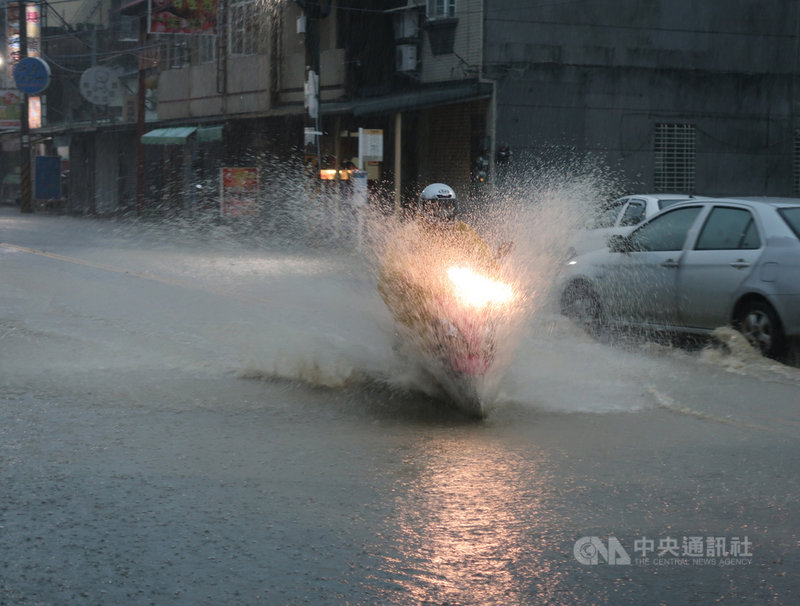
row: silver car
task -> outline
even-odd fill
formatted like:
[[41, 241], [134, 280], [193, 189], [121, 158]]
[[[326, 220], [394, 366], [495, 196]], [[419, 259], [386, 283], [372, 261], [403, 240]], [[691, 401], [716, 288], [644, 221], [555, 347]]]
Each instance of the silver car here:
[[578, 230], [570, 244], [570, 256], [574, 256], [605, 247], [608, 239], [612, 235], [627, 235], [638, 225], [645, 220], [653, 216], [665, 208], [679, 202], [690, 200], [692, 195], [677, 194], [637, 194], [624, 196], [615, 200], [606, 206], [593, 221], [590, 228]]
[[800, 200], [783, 198], [732, 199], [698, 199], [673, 205], [654, 216], [627, 236], [611, 236], [608, 247], [571, 259], [563, 277], [560, 299], [562, 313], [588, 324], [617, 324], [691, 333], [709, 333], [721, 325], [734, 325], [765, 355], [779, 358], [785, 353], [788, 338], [800, 336]]

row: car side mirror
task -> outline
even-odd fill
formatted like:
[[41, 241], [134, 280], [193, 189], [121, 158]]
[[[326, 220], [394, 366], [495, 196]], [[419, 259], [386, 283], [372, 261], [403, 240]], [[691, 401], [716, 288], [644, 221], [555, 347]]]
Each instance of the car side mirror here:
[[626, 236], [616, 234], [609, 237], [608, 242], [608, 247], [611, 252], [622, 253], [627, 253], [631, 252], [633, 248], [630, 239]]

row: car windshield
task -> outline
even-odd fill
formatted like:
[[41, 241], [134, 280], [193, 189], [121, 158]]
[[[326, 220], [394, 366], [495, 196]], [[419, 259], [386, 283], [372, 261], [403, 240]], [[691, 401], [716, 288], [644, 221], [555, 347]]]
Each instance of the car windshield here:
[[793, 208], [783, 208], [778, 210], [780, 214], [798, 238], [800, 239], [800, 207], [795, 207]]
[[594, 223], [594, 228], [604, 228], [613, 227], [625, 202], [624, 201], [618, 202], [602, 210]]
[[660, 210], [677, 203], [689, 200], [691, 198], [677, 198], [673, 199], [662, 199], [658, 200], [658, 206]]
[[624, 227], [637, 225], [645, 219], [646, 211], [646, 205], [643, 201], [637, 200], [632, 200], [629, 204], [620, 220], [619, 226]]

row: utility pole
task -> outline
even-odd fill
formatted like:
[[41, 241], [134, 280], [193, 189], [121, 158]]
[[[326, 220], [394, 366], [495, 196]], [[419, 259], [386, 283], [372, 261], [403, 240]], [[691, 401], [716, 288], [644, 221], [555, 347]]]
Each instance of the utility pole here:
[[322, 170], [321, 159], [321, 146], [320, 142], [321, 130], [321, 107], [319, 90], [320, 78], [320, 21], [328, 16], [331, 11], [331, 0], [295, 0], [303, 11], [306, 18], [305, 45], [306, 62], [306, 74], [305, 72], [307, 95], [308, 115], [314, 122], [313, 127], [316, 147], [317, 163], [317, 171]]
[[146, 93], [145, 84], [145, 67], [142, 55], [147, 41], [147, 19], [146, 13], [139, 16], [139, 24], [138, 41], [139, 45], [138, 60], [137, 112], [136, 171], [136, 217], [141, 216], [144, 204], [144, 192], [145, 170], [144, 147], [142, 139], [145, 133], [145, 114], [146, 108], [145, 97]]
[[[31, 177], [31, 151], [29, 127], [29, 94], [23, 91], [22, 98], [20, 121], [21, 162], [20, 173], [20, 212], [33, 213]], [[19, 1], [18, 10], [20, 45], [20, 62], [27, 57], [27, 6], [24, 1]]]
[[146, 61], [145, 48], [148, 37], [148, 2], [144, 0], [135, 0], [125, 5], [119, 11], [124, 15], [138, 17], [138, 41], [137, 64], [138, 71], [137, 80], [137, 106], [136, 153], [136, 191], [135, 208], [137, 217], [141, 214], [144, 206], [145, 160], [144, 146], [141, 139], [145, 133], [146, 91], [146, 70], [149, 66]]

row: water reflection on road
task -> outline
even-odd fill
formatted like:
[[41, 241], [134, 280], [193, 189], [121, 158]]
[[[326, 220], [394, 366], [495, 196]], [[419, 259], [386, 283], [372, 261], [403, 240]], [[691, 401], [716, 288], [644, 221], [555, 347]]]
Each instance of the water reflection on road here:
[[541, 557], [547, 549], [548, 508], [545, 503], [550, 493], [550, 478], [543, 465], [545, 455], [532, 449], [523, 455], [509, 450], [503, 443], [466, 431], [457, 435], [425, 436], [408, 449], [401, 473], [393, 487], [394, 514], [377, 549], [385, 555], [380, 570], [370, 579], [382, 593], [381, 603], [502, 604], [528, 602], [521, 597], [530, 592], [545, 601], [557, 591], [561, 578], [557, 570], [545, 570], [554, 560]]

